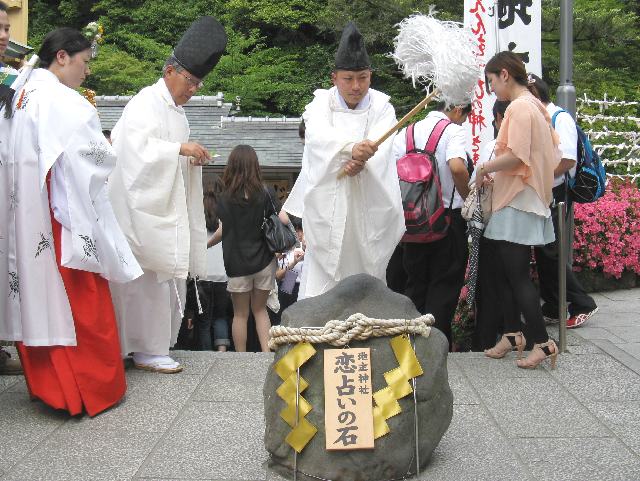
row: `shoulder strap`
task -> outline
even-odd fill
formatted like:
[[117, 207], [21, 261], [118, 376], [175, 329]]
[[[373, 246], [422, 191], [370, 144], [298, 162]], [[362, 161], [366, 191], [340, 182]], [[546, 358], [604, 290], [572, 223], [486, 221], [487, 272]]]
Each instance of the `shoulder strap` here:
[[266, 201], [269, 200], [271, 205], [272, 206], [275, 213], [278, 214], [273, 200], [267, 188], [264, 188], [264, 194], [266, 194], [265, 202], [264, 209], [264, 216], [266, 219], [267, 215], [267, 208], [269, 204]]
[[434, 155], [438, 144], [447, 126], [451, 124], [451, 121], [447, 119], [440, 119], [435, 126], [432, 131], [427, 141], [424, 151], [431, 155]]
[[554, 129], [557, 116], [561, 113], [564, 112], [568, 112], [562, 108], [554, 113], [551, 119], [551, 124]]
[[411, 123], [407, 128], [406, 133], [406, 153], [409, 153], [415, 150], [414, 131], [415, 124]]

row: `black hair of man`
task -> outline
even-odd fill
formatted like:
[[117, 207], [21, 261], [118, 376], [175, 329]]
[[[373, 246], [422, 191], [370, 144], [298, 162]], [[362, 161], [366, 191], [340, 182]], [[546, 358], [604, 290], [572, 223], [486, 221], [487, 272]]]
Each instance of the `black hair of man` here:
[[298, 129], [298, 134], [300, 139], [302, 140], [306, 139], [305, 138], [306, 129], [304, 119], [302, 119], [299, 124]]
[[463, 114], [469, 114], [472, 109], [471, 103], [463, 105], [459, 105], [453, 106], [451, 105], [447, 106], [446, 102], [440, 101], [435, 104], [435, 110], [442, 112], [448, 112], [456, 108], [460, 108]]
[[492, 108], [493, 116], [495, 118], [499, 115], [503, 117], [504, 117], [506, 110], [510, 103], [510, 101], [506, 100], [505, 101], [497, 100], [496, 100]]
[[4, 2], [0, 1], [0, 11], [8, 11], [8, 7]]
[[542, 79], [533, 73], [528, 73], [528, 86], [530, 90], [533, 89], [532, 93], [545, 105], [551, 102], [550, 95], [549, 87], [547, 83]]
[[302, 230], [302, 219], [293, 215], [289, 214], [289, 219], [295, 230]]
[[507, 107], [509, 106], [510, 102], [509, 100], [502, 101], [496, 100], [492, 108], [493, 117], [492, 124], [494, 132], [493, 136], [497, 139], [498, 131], [497, 124], [496, 120], [499, 116], [504, 118], [506, 111]]

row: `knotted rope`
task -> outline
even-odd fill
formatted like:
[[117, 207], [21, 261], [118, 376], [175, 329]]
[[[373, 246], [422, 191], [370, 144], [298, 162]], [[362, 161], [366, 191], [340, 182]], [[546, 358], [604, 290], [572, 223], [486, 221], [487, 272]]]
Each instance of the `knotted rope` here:
[[324, 327], [287, 327], [279, 325], [271, 327], [270, 332], [269, 348], [275, 350], [279, 345], [303, 342], [314, 344], [324, 343], [334, 346], [344, 346], [355, 340], [360, 341], [375, 337], [394, 336], [402, 334], [417, 334], [428, 337], [435, 318], [430, 314], [426, 314], [414, 319], [380, 319], [370, 318], [361, 313], [354, 313], [345, 320], [329, 320]]

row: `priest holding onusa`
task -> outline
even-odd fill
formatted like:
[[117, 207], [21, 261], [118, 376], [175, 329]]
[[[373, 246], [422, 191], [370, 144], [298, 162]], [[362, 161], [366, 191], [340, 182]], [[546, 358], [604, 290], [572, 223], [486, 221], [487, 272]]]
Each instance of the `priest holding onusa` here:
[[202, 85], [202, 80], [217, 64], [226, 46], [227, 37], [221, 24], [212, 17], [205, 16], [193, 22], [165, 63], [162, 78], [155, 84], [145, 88], [130, 100], [112, 132], [113, 145], [118, 157], [118, 164], [109, 179], [110, 197], [115, 213], [135, 256], [144, 271], [144, 275], [129, 284], [111, 286], [119, 327], [123, 354], [133, 353], [134, 366], [142, 369], [166, 373], [180, 372], [183, 367], [168, 355], [170, 346], [175, 344], [182, 317], [184, 298], [183, 281], [189, 272], [195, 276], [205, 277], [207, 235], [203, 208], [202, 167], [211, 157], [202, 145], [189, 140], [190, 130], [183, 107]]
[[361, 35], [354, 23], [349, 22], [343, 31], [331, 76], [334, 87], [328, 90], [320, 89], [315, 91], [313, 101], [307, 105], [303, 115], [306, 131], [301, 173], [283, 210], [303, 218], [307, 250], [298, 299], [320, 295], [333, 287], [341, 280], [355, 274], [366, 273], [384, 280], [387, 264], [405, 229], [400, 190], [394, 159], [391, 152], [394, 135], [377, 147], [374, 142], [396, 124], [396, 116], [388, 95], [370, 88], [372, 71], [370, 61]]

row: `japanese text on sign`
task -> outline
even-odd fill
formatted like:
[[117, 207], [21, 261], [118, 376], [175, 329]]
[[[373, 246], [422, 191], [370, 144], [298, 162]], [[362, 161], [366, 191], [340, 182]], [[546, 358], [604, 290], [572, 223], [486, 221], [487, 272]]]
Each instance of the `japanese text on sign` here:
[[372, 449], [374, 446], [370, 351], [369, 347], [360, 349], [329, 349], [324, 351], [325, 414], [326, 450]]

